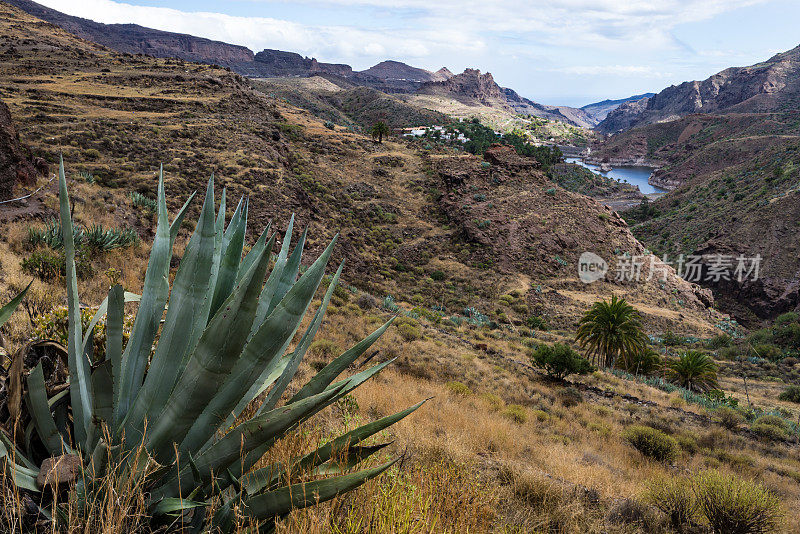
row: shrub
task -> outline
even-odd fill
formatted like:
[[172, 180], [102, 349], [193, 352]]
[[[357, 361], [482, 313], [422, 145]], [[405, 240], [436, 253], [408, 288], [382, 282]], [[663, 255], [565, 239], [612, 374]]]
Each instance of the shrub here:
[[522, 424], [526, 422], [528, 418], [527, 412], [523, 406], [516, 404], [511, 404], [501, 411], [501, 415], [519, 424]]
[[679, 532], [683, 530], [684, 526], [692, 522], [698, 510], [698, 506], [689, 480], [685, 478], [664, 476], [652, 479], [648, 482], [645, 499], [665, 514], [669, 520], [671, 526]]
[[314, 355], [320, 356], [325, 358], [329, 358], [338, 355], [343, 351], [341, 349], [335, 342], [325, 339], [314, 341], [309, 348], [309, 352]]
[[431, 278], [435, 281], [441, 281], [445, 279], [445, 274], [444, 272], [440, 270], [436, 270], [431, 273]]
[[557, 379], [562, 379], [571, 374], [586, 374], [594, 370], [590, 363], [575, 351], [566, 345], [557, 342], [554, 346], [540, 345], [533, 353], [531, 359], [536, 366], [543, 368], [548, 375]]
[[64, 258], [42, 251], [36, 251], [30, 257], [22, 259], [21, 266], [23, 271], [45, 281], [51, 281], [64, 274], [65, 267]]
[[769, 424], [756, 422], [751, 426], [751, 430], [763, 438], [769, 441], [780, 441], [785, 440], [788, 436], [787, 431], [782, 428], [781, 427]]
[[675, 439], [656, 429], [649, 427], [637, 425], [633, 425], [625, 429], [623, 433], [623, 439], [635, 448], [646, 457], [659, 461], [666, 462], [671, 462], [676, 459], [679, 451], [678, 445]]
[[712, 470], [698, 474], [694, 479], [694, 487], [699, 509], [707, 519], [713, 531], [717, 533], [734, 534], [757, 534], [775, 532], [781, 524], [782, 510], [779, 498], [755, 482], [742, 479], [734, 475], [725, 474]]
[[760, 343], [753, 346], [753, 351], [756, 356], [772, 361], [778, 360], [782, 354], [782, 350], [777, 345], [770, 343]]
[[557, 396], [563, 406], [568, 407], [573, 407], [584, 401], [582, 395], [578, 389], [571, 386], [560, 389], [557, 393]]
[[738, 410], [724, 405], [713, 412], [715, 420], [723, 427], [730, 430], [734, 430], [745, 422], [745, 418]]
[[421, 330], [418, 325], [413, 325], [409, 323], [403, 323], [398, 325], [397, 329], [402, 338], [407, 341], [413, 341], [421, 339], [423, 336]]
[[547, 324], [546, 320], [539, 316], [533, 316], [527, 317], [527, 323], [530, 328], [536, 330], [534, 329], [547, 330]]
[[145, 211], [151, 213], [155, 213], [157, 210], [157, 203], [155, 199], [148, 198], [141, 194], [137, 192], [131, 192], [130, 195], [132, 206], [141, 208]]
[[796, 403], [800, 403], [800, 386], [796, 385], [790, 385], [778, 396], [779, 400], [792, 402]]
[[456, 395], [465, 397], [471, 395], [472, 393], [471, 389], [466, 385], [461, 382], [455, 381], [451, 381], [446, 384], [446, 388], [452, 393]]
[[726, 347], [730, 347], [732, 343], [732, 338], [727, 334], [723, 333], [709, 339], [705, 343], [706, 347], [712, 350], [717, 350]]
[[764, 424], [778, 427], [785, 431], [789, 431], [789, 427], [786, 421], [782, 418], [776, 415], [765, 415], [758, 418], [754, 421], [754, 424]]
[[366, 293], [362, 293], [356, 300], [356, 303], [361, 309], [366, 310], [374, 308], [377, 306], [377, 300], [372, 296]]

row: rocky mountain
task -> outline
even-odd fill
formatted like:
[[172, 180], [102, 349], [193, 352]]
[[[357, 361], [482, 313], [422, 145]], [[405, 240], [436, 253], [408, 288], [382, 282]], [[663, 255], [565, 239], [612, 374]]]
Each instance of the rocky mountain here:
[[624, 104], [640, 101], [640, 100], [654, 96], [655, 93], [644, 93], [646, 94], [635, 95], [627, 98], [619, 99], [608, 99], [583, 106], [580, 109], [584, 111], [591, 116], [593, 120], [597, 123], [605, 119], [609, 113]]
[[654, 95], [631, 106], [621, 106], [609, 114], [596, 128], [603, 133], [614, 133], [638, 126], [671, 120], [695, 113], [715, 113], [770, 112], [788, 108], [797, 108], [800, 100], [800, 46], [776, 55], [766, 61], [751, 66], [728, 68], [702, 81], [693, 81], [671, 86]]
[[245, 47], [182, 34], [152, 29], [133, 24], [104, 24], [81, 18], [70, 16], [28, 0], [8, 0], [8, 3], [32, 15], [56, 25], [80, 37], [120, 52], [136, 54], [140, 53], [156, 57], [174, 57], [189, 61], [225, 66], [242, 75], [259, 78], [324, 76], [334, 84], [349, 88], [355, 85], [373, 88], [385, 93], [419, 94], [442, 94], [487, 105], [498, 106], [509, 112], [561, 121], [573, 126], [590, 127], [597, 122], [584, 111], [574, 108], [542, 105], [520, 96], [513, 90], [499, 87], [489, 73], [481, 74], [479, 70], [469, 69], [457, 76], [445, 67], [433, 72], [391, 60], [381, 62], [363, 71], [355, 71], [348, 65], [323, 62], [291, 52], [267, 49], [255, 54]]
[[424, 83], [434, 81], [444, 81], [453, 75], [444, 67], [435, 73], [424, 69], [413, 67], [401, 62], [390, 60], [386, 60], [358, 73], [386, 80], [399, 80]]
[[31, 184], [35, 182], [36, 171], [28, 159], [20, 142], [19, 135], [15, 126], [12, 121], [8, 106], [0, 100], [0, 200], [8, 199], [12, 197], [14, 187], [19, 183]]
[[142, 53], [156, 57], [174, 57], [190, 61], [217, 64], [230, 67], [253, 62], [254, 56], [252, 51], [245, 47], [179, 33], [162, 31], [133, 24], [105, 24], [82, 18], [71, 16], [29, 0], [10, 0], [6, 2], [38, 18], [56, 25], [82, 38], [102, 45], [117, 51], [134, 54]]

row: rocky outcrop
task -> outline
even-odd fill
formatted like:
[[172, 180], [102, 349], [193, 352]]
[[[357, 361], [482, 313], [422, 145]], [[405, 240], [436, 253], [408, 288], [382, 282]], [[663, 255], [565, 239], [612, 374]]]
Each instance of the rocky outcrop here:
[[401, 62], [391, 60], [387, 60], [379, 63], [359, 73], [362, 74], [386, 80], [402, 80], [421, 83], [433, 81], [445, 81], [447, 77], [424, 69], [413, 67]]
[[692, 81], [669, 87], [647, 99], [640, 100], [635, 105], [621, 106], [610, 113], [597, 127], [598, 131], [605, 133], [613, 133], [638, 126], [671, 120], [695, 113], [746, 112], [767, 112], [780, 110], [787, 104], [796, 103], [800, 91], [800, 46], [791, 50], [774, 56], [767, 61], [750, 66], [728, 68], [702, 81]]
[[353, 69], [347, 64], [336, 64], [320, 62], [314, 58], [304, 57], [296, 53], [270, 49], [265, 49], [254, 56], [255, 65], [251, 67], [253, 74], [264, 76], [308, 76], [322, 73], [345, 77], [353, 76]]
[[19, 139], [19, 135], [12, 122], [10, 112], [6, 104], [0, 101], [0, 200], [12, 198], [14, 186], [19, 183], [31, 184], [35, 182], [36, 171], [25, 155]]
[[637, 95], [622, 99], [608, 99], [583, 106], [580, 109], [587, 113], [593, 119], [596, 124], [605, 119], [608, 115], [608, 114], [625, 104], [632, 102], [636, 102], [645, 98], [651, 97], [656, 93], [647, 93], [643, 94]]
[[422, 94], [435, 94], [451, 96], [457, 98], [473, 100], [486, 104], [497, 102], [505, 99], [503, 91], [494, 80], [491, 73], [482, 74], [479, 69], [466, 68], [463, 73], [453, 76], [444, 81], [424, 83], [417, 91]]
[[173, 57], [191, 61], [216, 64], [233, 67], [239, 63], [253, 62], [253, 53], [248, 48], [185, 34], [163, 31], [132, 24], [105, 24], [82, 18], [70, 16], [28, 0], [7, 0], [8, 3], [36, 17], [56, 25], [73, 34], [120, 52], [136, 54], [141, 53], [157, 57]]

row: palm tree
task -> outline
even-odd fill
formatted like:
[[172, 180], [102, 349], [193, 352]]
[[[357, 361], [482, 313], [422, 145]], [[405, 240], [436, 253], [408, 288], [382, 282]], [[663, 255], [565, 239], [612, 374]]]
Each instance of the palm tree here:
[[584, 315], [580, 321], [576, 335], [576, 339], [592, 358], [593, 364], [598, 357], [604, 366], [609, 367], [616, 365], [618, 359], [622, 359], [625, 364], [637, 353], [646, 349], [646, 338], [641, 329], [638, 312], [622, 298], [618, 299], [614, 294], [610, 302], [603, 300], [596, 302]]
[[717, 388], [717, 367], [713, 360], [707, 355], [701, 352], [693, 350], [689, 350], [679, 356], [679, 359], [665, 365], [667, 379], [691, 391], [704, 392]]
[[383, 121], [378, 121], [372, 126], [371, 132], [373, 139], [377, 139], [379, 143], [382, 143], [382, 138], [390, 133], [388, 125]]

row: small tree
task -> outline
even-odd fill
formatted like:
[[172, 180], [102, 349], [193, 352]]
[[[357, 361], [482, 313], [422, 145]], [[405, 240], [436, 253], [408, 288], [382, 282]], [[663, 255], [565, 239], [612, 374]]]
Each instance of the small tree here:
[[576, 335], [576, 339], [587, 352], [592, 355], [593, 363], [597, 357], [603, 366], [614, 367], [619, 359], [623, 361], [623, 367], [627, 367], [634, 354], [641, 352], [646, 348], [646, 337], [643, 333], [639, 319], [639, 313], [623, 299], [619, 299], [614, 295], [610, 301], [602, 300], [595, 303], [584, 315], [580, 322]]
[[666, 365], [666, 375], [669, 380], [691, 391], [704, 392], [717, 388], [717, 367], [713, 360], [707, 355], [701, 352], [692, 350], [689, 350], [679, 356], [679, 359], [671, 362]]
[[382, 143], [383, 137], [388, 135], [390, 132], [388, 125], [383, 121], [377, 121], [373, 126], [371, 130], [371, 134], [373, 139], [377, 139], [379, 143]]
[[548, 376], [558, 379], [562, 379], [571, 374], [576, 374], [583, 375], [592, 371], [593, 367], [588, 361], [567, 345], [557, 343], [552, 346], [544, 345], [540, 345], [534, 352], [531, 358], [533, 362], [536, 366], [544, 369]]

